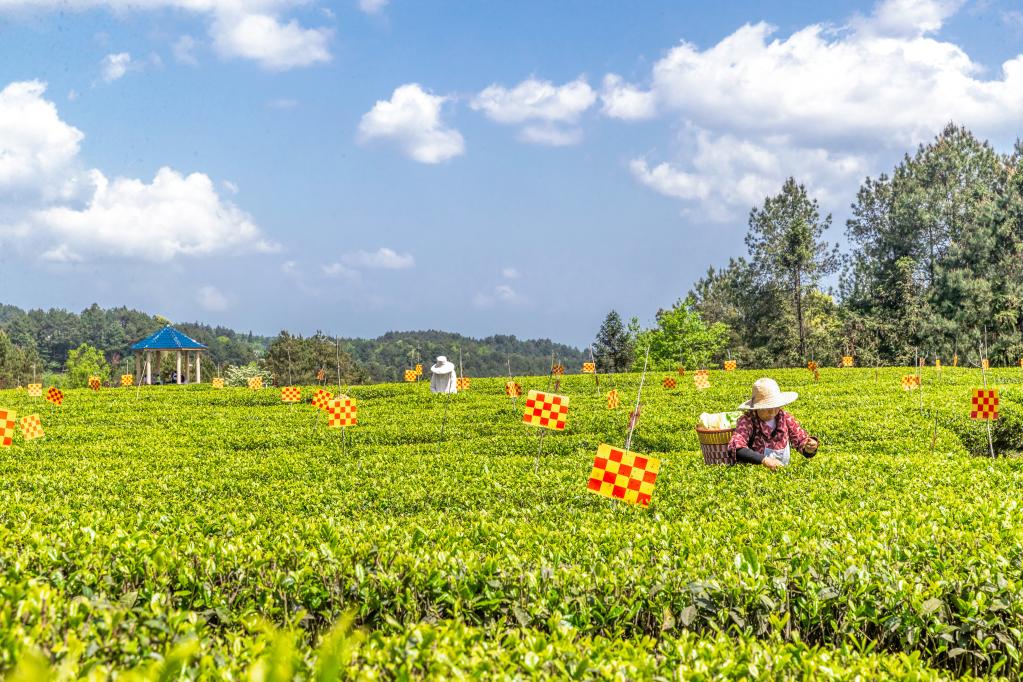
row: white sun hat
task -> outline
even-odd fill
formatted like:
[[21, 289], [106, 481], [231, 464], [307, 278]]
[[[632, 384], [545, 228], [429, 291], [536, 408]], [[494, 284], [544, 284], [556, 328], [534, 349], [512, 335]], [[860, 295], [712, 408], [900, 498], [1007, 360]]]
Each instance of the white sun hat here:
[[743, 410], [750, 410], [780, 408], [797, 400], [798, 393], [789, 391], [785, 392], [781, 391], [776, 381], [769, 378], [760, 378], [753, 385], [751, 398], [737, 408]]
[[438, 356], [436, 359], [436, 363], [431, 367], [431, 371], [436, 374], [448, 374], [454, 370], [454, 365], [447, 360], [446, 356]]

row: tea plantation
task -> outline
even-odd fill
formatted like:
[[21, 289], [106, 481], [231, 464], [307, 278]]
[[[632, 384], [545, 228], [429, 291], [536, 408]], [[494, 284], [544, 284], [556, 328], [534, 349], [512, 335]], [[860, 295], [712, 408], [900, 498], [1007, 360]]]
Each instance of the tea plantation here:
[[[970, 389], [981, 384], [978, 369], [924, 369], [923, 392], [899, 390], [902, 369], [822, 369], [819, 382], [806, 370], [772, 371], [784, 389], [801, 393], [791, 411], [822, 444], [820, 455], [773, 473], [762, 467], [708, 467], [701, 458], [693, 425], [699, 412], [734, 409], [762, 371], [711, 372], [711, 389], [697, 393], [688, 374], [670, 392], [649, 374], [632, 450], [663, 458], [649, 509], [613, 502], [586, 491], [586, 481], [599, 443], [621, 444], [640, 375], [602, 376], [599, 395], [590, 376], [565, 376], [561, 392], [572, 398], [566, 432], [546, 434], [538, 462], [538, 431], [521, 423], [522, 404], [503, 395], [504, 379], [473, 380], [471, 390], [452, 397], [430, 395], [425, 383], [346, 387], [359, 404], [359, 425], [342, 433], [309, 404], [283, 405], [278, 391], [201, 386], [69, 391], [61, 408], [15, 390], [0, 391], [0, 408], [41, 416], [46, 439], [0, 448], [0, 673], [15, 679], [334, 679], [338, 678], [825, 679], [1020, 677], [1023, 668], [1023, 428], [1023, 370], [996, 368], [987, 375], [1001, 390], [1001, 414], [991, 438], [999, 458], [989, 458], [986, 425], [969, 419]], [[603, 395], [615, 385], [624, 407], [608, 411]], [[547, 377], [518, 380], [525, 389], [547, 387]]]

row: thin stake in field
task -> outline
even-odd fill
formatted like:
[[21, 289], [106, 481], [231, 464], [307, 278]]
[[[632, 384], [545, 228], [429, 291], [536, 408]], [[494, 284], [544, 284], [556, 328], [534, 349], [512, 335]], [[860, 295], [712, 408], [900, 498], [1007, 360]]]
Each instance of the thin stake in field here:
[[541, 429], [534, 469], [534, 475], [538, 470], [545, 434], [548, 429], [563, 431], [567, 424], [567, 417], [569, 406], [569, 397], [532, 390], [528, 394], [522, 419], [524, 423]]
[[598, 374], [597, 367], [592, 349], [592, 345], [590, 345], [588, 349], [589, 350], [590, 364], [592, 371], [595, 383], [595, 393], [599, 398], [600, 393], [599, 380]]
[[625, 450], [631, 450], [632, 437], [639, 418], [641, 406], [641, 397], [647, 371], [650, 348], [648, 344], [645, 355], [643, 372], [641, 376], [641, 381], [637, 393], [637, 397], [634, 410], [630, 415], [628, 430], [629, 429], [625, 444]]
[[[995, 459], [995, 453], [993, 447], [993, 442], [991, 426], [991, 419], [986, 419], [986, 425], [990, 456]], [[985, 391], [988, 389], [986, 377], [987, 368], [983, 362], [981, 365], [982, 379], [983, 387]], [[982, 358], [986, 358], [986, 327], [985, 330], [985, 341], [983, 341], [980, 350]]]

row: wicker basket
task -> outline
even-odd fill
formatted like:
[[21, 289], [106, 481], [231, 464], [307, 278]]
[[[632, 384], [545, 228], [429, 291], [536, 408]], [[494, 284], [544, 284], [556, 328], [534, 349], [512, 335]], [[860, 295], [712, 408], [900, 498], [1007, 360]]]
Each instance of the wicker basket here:
[[727, 446], [735, 429], [707, 429], [700, 427], [696, 427], [698, 437], [705, 464], [711, 465], [716, 464], [735, 465], [734, 455], [730, 455]]

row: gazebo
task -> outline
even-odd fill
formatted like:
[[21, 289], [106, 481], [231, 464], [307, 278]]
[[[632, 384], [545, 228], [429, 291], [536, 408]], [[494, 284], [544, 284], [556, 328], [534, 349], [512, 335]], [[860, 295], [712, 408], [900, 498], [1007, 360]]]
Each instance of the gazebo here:
[[[155, 354], [156, 365], [158, 374], [162, 366], [161, 362], [164, 352], [177, 353], [177, 371], [176, 375], [178, 384], [188, 384], [194, 367], [195, 383], [201, 383], [201, 354], [207, 350], [207, 347], [168, 325], [150, 336], [132, 345], [130, 349], [135, 352], [136, 375], [141, 374], [144, 366], [146, 384], [152, 384], [153, 355]], [[184, 375], [182, 371], [182, 361], [184, 357]]]

